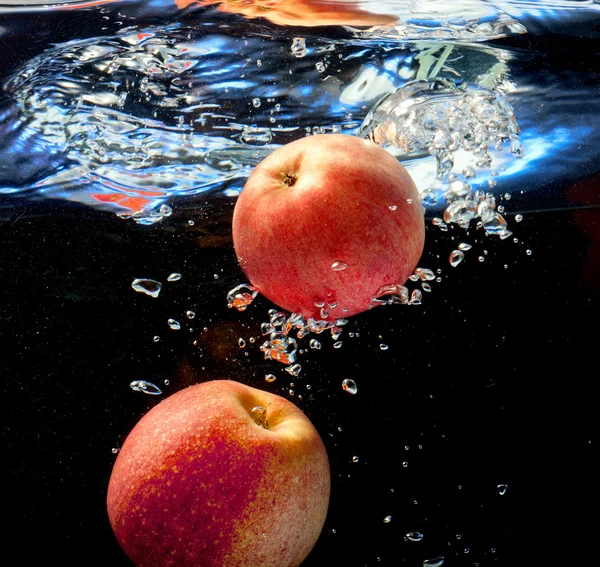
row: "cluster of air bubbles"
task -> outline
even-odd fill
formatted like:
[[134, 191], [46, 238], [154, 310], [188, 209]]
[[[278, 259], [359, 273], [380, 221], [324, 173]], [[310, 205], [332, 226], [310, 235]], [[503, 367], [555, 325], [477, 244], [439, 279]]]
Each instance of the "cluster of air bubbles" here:
[[437, 179], [431, 187], [423, 190], [420, 195], [425, 206], [433, 205], [444, 199], [447, 206], [442, 219], [436, 218], [433, 223], [445, 231], [449, 223], [454, 223], [466, 229], [474, 218], [487, 234], [498, 235], [501, 239], [508, 238], [511, 234], [501, 213], [503, 209], [497, 210], [494, 196], [482, 190], [473, 190], [474, 180], [483, 171], [487, 171], [487, 184], [490, 189], [497, 185], [498, 170], [492, 169], [495, 154], [510, 152], [512, 158], [523, 158], [523, 150], [519, 137], [519, 128], [511, 106], [502, 94], [474, 84], [467, 84], [457, 87], [440, 80], [428, 81], [419, 80], [411, 82], [383, 98], [367, 115], [358, 134], [384, 146], [389, 145], [399, 148], [407, 155], [431, 155], [435, 157]]
[[248, 284], [241, 284], [228, 292], [227, 297], [228, 307], [237, 309], [239, 311], [244, 311], [252, 302], [256, 298], [258, 291], [256, 288]]
[[400, 304], [403, 305], [420, 305], [422, 302], [422, 291], [429, 292], [432, 290], [430, 282], [435, 281], [439, 282], [442, 279], [429, 269], [417, 267], [408, 279], [412, 282], [417, 282], [421, 284], [421, 289], [416, 288], [411, 291], [405, 286], [401, 284], [386, 284], [379, 289], [375, 297], [371, 299], [371, 306]]
[[[266, 360], [274, 360], [286, 365], [285, 369], [291, 376], [299, 376], [302, 366], [296, 362], [298, 353], [298, 340], [303, 338], [312, 333], [317, 334], [329, 330], [333, 339], [337, 341], [342, 331], [342, 326], [346, 324], [346, 320], [340, 319], [334, 321], [316, 320], [312, 318], [305, 320], [301, 314], [293, 313], [289, 315], [272, 308], [269, 312], [269, 321], [261, 324], [261, 334], [267, 338], [260, 347]], [[321, 345], [316, 339], [312, 339], [309, 344], [312, 349], [320, 349]], [[295, 337], [291, 335], [295, 332]]]
[[144, 380], [138, 380], [130, 382], [130, 388], [134, 391], [139, 392], [150, 395], [161, 395], [162, 391], [159, 387], [152, 383]]

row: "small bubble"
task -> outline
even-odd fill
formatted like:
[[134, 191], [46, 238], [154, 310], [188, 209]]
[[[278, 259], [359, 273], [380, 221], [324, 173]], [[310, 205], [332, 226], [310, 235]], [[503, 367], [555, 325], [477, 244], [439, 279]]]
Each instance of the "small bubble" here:
[[323, 73], [325, 70], [325, 66], [323, 62], [317, 62], [315, 65], [315, 69], [316, 69], [318, 73]]
[[403, 461], [402, 464], [403, 468], [407, 468], [408, 467], [408, 463], [407, 461]]
[[139, 380], [130, 382], [130, 388], [134, 391], [141, 392], [150, 395], [161, 395], [162, 391], [154, 384], [150, 382], [143, 380]]
[[238, 340], [238, 344], [240, 348], [244, 349], [246, 345], [246, 341], [242, 338], [239, 338]]
[[189, 220], [188, 221], [188, 225], [191, 226], [195, 225], [195, 221], [191, 219]]
[[355, 463], [359, 462], [359, 457], [357, 456], [353, 456], [352, 458], [352, 462]]
[[317, 340], [313, 338], [310, 342], [309, 344], [311, 348], [317, 350], [321, 349], [321, 343]]
[[342, 347], [342, 341], [338, 341], [333, 344], [333, 348], [338, 349]]
[[134, 279], [131, 286], [135, 291], [143, 293], [150, 296], [154, 298], [158, 297], [161, 290], [162, 285], [160, 282], [150, 279]]
[[213, 276], [215, 280], [219, 279], [219, 275], [218, 274], [214, 274]]
[[160, 341], [160, 337], [157, 335], [153, 337], [153, 342], [158, 342]]
[[502, 496], [502, 495], [506, 494], [508, 487], [506, 484], [499, 484], [497, 487], [497, 493]]
[[173, 330], [180, 330], [181, 326], [179, 322], [174, 319], [168, 319], [168, 323], [169, 327]]
[[334, 271], [340, 271], [344, 270], [348, 267], [346, 263], [342, 261], [336, 261], [331, 265], [331, 269]]
[[166, 379], [163, 381], [166, 386], [170, 385], [170, 380], [168, 379]]
[[485, 259], [484, 256], [479, 256], [478, 259], [479, 262], [484, 262]]
[[464, 252], [461, 250], [455, 250], [451, 252], [449, 260], [452, 267], [455, 267], [459, 265], [464, 259]]
[[120, 449], [118, 448], [112, 448], [111, 451], [113, 454], [117, 454], [118, 453]]
[[511, 199], [511, 197], [512, 197], [510, 193], [505, 193], [503, 197], [505, 201], [506, 199], [507, 201]]
[[276, 376], [272, 374], [266, 374], [265, 377], [265, 381], [269, 383], [271, 383], [275, 381], [276, 380]]
[[528, 249], [527, 248], [526, 253], [527, 255], [531, 255], [532, 254], [532, 250]]
[[519, 214], [518, 213], [515, 217], [515, 221], [517, 222], [521, 222], [523, 219], [523, 215]]
[[445, 562], [444, 557], [438, 557], [431, 559], [427, 559], [422, 562], [422, 566], [425, 567], [441, 567], [443, 566]]
[[173, 273], [169, 275], [167, 279], [170, 282], [174, 282], [180, 280], [182, 276], [180, 273]]
[[342, 389], [347, 392], [351, 394], [356, 394], [358, 390], [357, 386], [355, 381], [351, 379], [344, 379], [342, 383]]
[[392, 516], [388, 515], [383, 518], [383, 522], [386, 523], [386, 524], [391, 522], [392, 518]]
[[406, 534], [406, 538], [410, 541], [414, 542], [418, 542], [423, 540], [423, 534], [419, 532], [411, 531]]
[[381, 343], [379, 346], [380, 350], [385, 351], [389, 349], [389, 346], [387, 344]]
[[185, 313], [189, 320], [190, 319], [194, 319], [196, 315], [194, 311], [190, 310], [187, 310], [186, 313]]
[[303, 58], [307, 54], [305, 38], [300, 37], [296, 37], [292, 40], [291, 51], [294, 56], [298, 58]]
[[297, 363], [286, 367], [285, 369], [289, 374], [293, 376], [297, 376], [300, 374], [301, 370], [301, 365]]

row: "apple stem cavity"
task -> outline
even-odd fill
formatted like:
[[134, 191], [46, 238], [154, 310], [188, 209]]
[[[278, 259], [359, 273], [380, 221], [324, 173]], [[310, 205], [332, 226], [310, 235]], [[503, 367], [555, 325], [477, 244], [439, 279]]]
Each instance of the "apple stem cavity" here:
[[281, 172], [281, 176], [282, 182], [285, 186], [289, 187], [293, 186], [296, 182], [297, 178], [295, 173]]
[[268, 424], [267, 415], [267, 411], [265, 407], [259, 405], [252, 408], [250, 412], [251, 416], [255, 423], [265, 429], [269, 429]]

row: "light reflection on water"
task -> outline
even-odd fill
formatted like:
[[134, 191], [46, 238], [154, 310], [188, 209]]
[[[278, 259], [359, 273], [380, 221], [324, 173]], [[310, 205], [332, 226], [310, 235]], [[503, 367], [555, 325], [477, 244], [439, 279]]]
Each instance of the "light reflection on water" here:
[[[59, 43], [30, 60], [5, 81], [0, 126], [0, 193], [30, 198], [48, 197], [72, 200], [119, 213], [132, 213], [144, 220], [164, 202], [176, 207], [176, 197], [214, 191], [236, 195], [254, 165], [280, 145], [309, 134], [336, 132], [355, 134], [379, 101], [414, 80], [442, 80], [452, 89], [472, 84], [489, 89], [513, 108], [525, 155], [519, 160], [502, 148], [492, 149], [494, 174], [501, 173], [491, 186], [490, 171], [480, 171], [472, 185], [501, 194], [515, 189], [531, 191], [569, 175], [575, 161], [597, 162], [599, 133], [592, 118], [598, 115], [598, 87], [575, 71], [552, 67], [552, 62], [487, 44], [449, 43], [430, 41], [445, 35], [450, 20], [446, 1], [426, 15], [414, 5], [409, 19], [406, 2], [386, 2], [379, 11], [391, 10], [406, 25], [418, 21], [424, 34], [404, 33], [405, 42], [397, 43], [398, 27], [363, 31], [347, 28], [344, 36], [329, 37], [314, 27], [302, 37], [291, 37], [285, 28], [232, 18], [223, 27], [216, 18], [142, 27], [131, 16], [116, 33]], [[542, 6], [514, 2], [492, 3], [463, 2], [469, 22], [505, 23], [505, 11], [523, 16], [540, 15]], [[433, 187], [445, 191], [436, 180], [434, 159], [423, 149], [399, 155], [423, 191]], [[451, 29], [466, 40], [496, 38], [499, 27], [478, 28], [479, 37], [453, 19]], [[573, 7], [570, 2], [546, 5], [553, 15]], [[432, 212], [446, 203], [441, 198], [426, 203]], [[522, 33], [518, 23], [506, 33]], [[159, 5], [155, 3], [144, 7], [149, 12]]]

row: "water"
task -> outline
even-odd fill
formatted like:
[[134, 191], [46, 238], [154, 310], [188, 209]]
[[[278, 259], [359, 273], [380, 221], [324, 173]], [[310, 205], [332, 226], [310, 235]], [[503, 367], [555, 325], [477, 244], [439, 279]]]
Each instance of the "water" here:
[[[594, 368], [599, 292], [600, 79], [597, 65], [599, 4], [589, 1], [363, 2], [342, 16], [330, 11], [319, 24], [307, 18], [308, 3], [264, 11], [258, 2], [182, 6], [160, 0], [149, 2], [20, 5], [6, 0], [0, 6], [0, 315], [3, 452], [9, 543], [35, 532], [36, 545], [6, 544], [5, 555], [27, 565], [55, 559], [66, 565], [129, 565], [113, 537], [104, 512], [105, 489], [115, 455], [135, 421], [163, 398], [189, 385], [215, 378], [229, 378], [280, 394], [302, 407], [322, 435], [332, 464], [333, 490], [329, 516], [320, 540], [304, 565], [478, 565], [553, 564], [564, 550], [566, 565], [590, 558], [595, 540], [587, 519], [595, 432], [589, 368]], [[412, 278], [382, 287], [367, 314], [331, 323], [281, 312], [250, 286], [236, 262], [231, 243], [231, 212], [251, 168], [278, 146], [304, 136], [329, 131], [372, 137], [404, 163], [417, 183], [426, 209], [426, 249]], [[552, 535], [566, 517], [578, 542], [564, 547]], [[346, 260], [339, 256], [330, 269], [345, 270]]]

